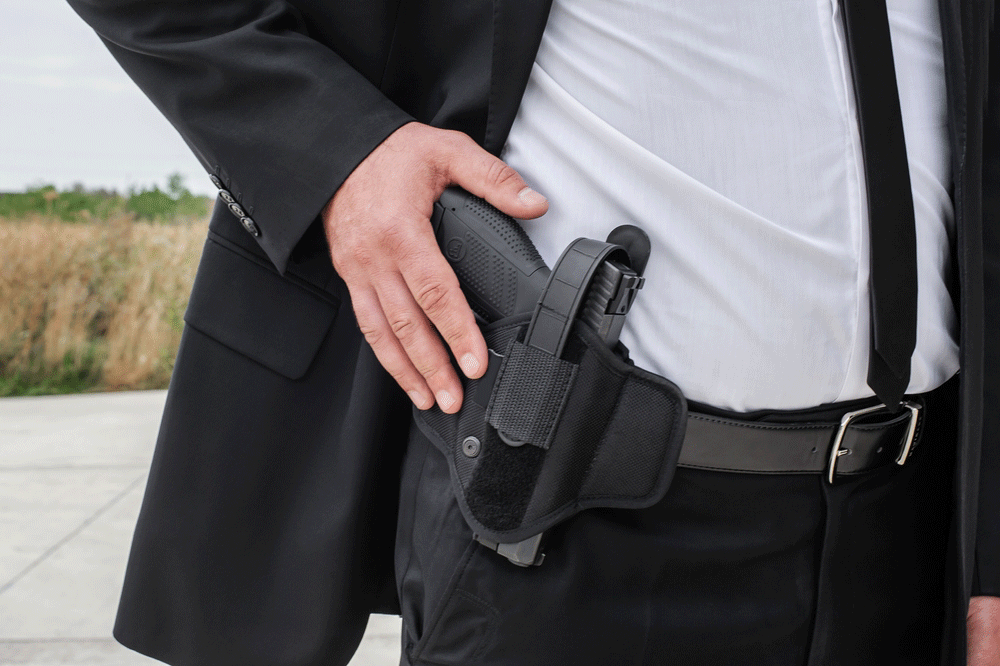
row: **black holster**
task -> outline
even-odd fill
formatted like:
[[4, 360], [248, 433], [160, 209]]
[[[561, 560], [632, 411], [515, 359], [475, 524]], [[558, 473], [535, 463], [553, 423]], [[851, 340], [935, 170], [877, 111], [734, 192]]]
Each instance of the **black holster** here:
[[482, 329], [490, 352], [490, 368], [481, 380], [465, 380], [464, 403], [457, 415], [446, 414], [437, 408], [414, 412], [417, 425], [449, 461], [453, 489], [465, 520], [479, 537], [495, 542], [515, 542], [537, 535], [586, 508], [645, 508], [661, 500], [670, 485], [684, 436], [687, 407], [679, 388], [664, 378], [631, 365], [623, 345], [611, 350], [588, 326], [574, 325], [561, 359], [522, 343], [531, 314], [498, 320]]

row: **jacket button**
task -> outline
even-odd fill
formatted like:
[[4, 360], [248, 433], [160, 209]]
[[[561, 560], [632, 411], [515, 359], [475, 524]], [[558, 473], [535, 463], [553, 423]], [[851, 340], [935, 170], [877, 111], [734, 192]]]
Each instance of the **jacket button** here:
[[246, 216], [246, 212], [236, 203], [230, 203], [229, 208], [236, 216], [241, 218]]
[[216, 175], [213, 174], [209, 176], [211, 181], [216, 187], [220, 189], [224, 189], [224, 186], [222, 182]]
[[243, 216], [240, 221], [245, 230], [253, 236], [256, 237], [260, 237], [261, 233], [259, 229], [255, 223], [251, 218]]
[[228, 204], [235, 203], [235, 200], [228, 190], [223, 189], [219, 191], [219, 196]]

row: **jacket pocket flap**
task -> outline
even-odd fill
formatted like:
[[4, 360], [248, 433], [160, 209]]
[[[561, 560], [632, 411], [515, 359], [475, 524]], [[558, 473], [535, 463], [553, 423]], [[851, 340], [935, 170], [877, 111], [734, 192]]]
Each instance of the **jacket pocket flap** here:
[[337, 314], [339, 303], [335, 296], [327, 294], [323, 297], [279, 275], [273, 270], [209, 238], [206, 244], [184, 320], [193, 328], [289, 379], [299, 379], [305, 375]]

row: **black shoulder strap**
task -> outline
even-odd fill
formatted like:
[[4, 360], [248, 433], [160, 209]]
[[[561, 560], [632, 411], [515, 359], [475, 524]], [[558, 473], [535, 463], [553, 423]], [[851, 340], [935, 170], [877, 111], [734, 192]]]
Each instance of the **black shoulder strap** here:
[[912, 195], [886, 5], [886, 0], [842, 0], [843, 16], [853, 78], [867, 186], [870, 236], [870, 263], [871, 349], [867, 383], [885, 404], [891, 407], [899, 404], [909, 382], [911, 358], [916, 342], [917, 293], [916, 238]]

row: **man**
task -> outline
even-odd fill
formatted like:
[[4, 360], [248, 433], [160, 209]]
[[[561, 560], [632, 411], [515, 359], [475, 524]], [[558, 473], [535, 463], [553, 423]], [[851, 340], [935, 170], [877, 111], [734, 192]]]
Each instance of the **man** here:
[[[532, 116], [559, 92], [531, 69], [544, 31], [567, 29], [572, 15], [547, 28], [548, 2], [400, 3], [238, 2], [149, 4], [132, 0], [70, 0], [124, 66], [181, 132], [222, 189], [194, 293], [135, 543], [116, 634], [126, 644], [171, 663], [342, 663], [355, 647], [368, 611], [394, 609], [382, 594], [393, 523], [397, 458], [405, 428], [398, 395], [377, 368], [377, 358], [419, 409], [459, 410], [462, 387], [431, 322], [468, 378], [485, 371], [485, 345], [425, 221], [444, 186], [457, 183], [518, 218], [544, 214], [548, 203], [496, 157], [511, 133], [511, 160], [532, 169]], [[746, 607], [748, 641], [704, 660], [761, 663], [771, 655], [798, 654], [812, 663], [837, 663], [868, 648], [885, 653], [885, 640], [864, 644], [838, 632], [838, 626], [897, 627], [925, 650], [913, 657], [929, 664], [928, 650], [940, 644], [944, 664], [966, 660], [961, 623], [971, 589], [970, 663], [992, 663], [998, 656], [996, 489], [997, 326], [984, 307], [999, 296], [995, 189], [997, 160], [995, 116], [996, 86], [986, 86], [991, 9], [975, 3], [941, 2], [941, 34], [957, 237], [962, 396], [958, 444], [948, 443], [949, 407], [931, 409], [917, 464], [879, 488], [926, 488], [926, 547], [913, 550], [927, 575], [916, 637], [905, 633], [904, 607], [882, 606], [867, 618], [863, 589], [847, 626], [826, 601], [830, 578], [808, 562], [801, 579], [806, 620], [769, 642], [761, 599], [751, 596]], [[527, 574], [545, 582], [535, 587], [482, 547], [457, 556], [448, 547], [470, 537], [446, 495], [447, 479], [426, 443], [414, 432], [405, 463], [397, 569], [409, 641], [403, 659], [450, 663], [555, 663], [626, 632], [604, 659], [663, 663], [671, 647], [649, 617], [674, 612], [656, 605], [671, 595], [622, 607], [620, 628], [582, 626], [578, 646], [556, 621], [547, 634], [537, 616], [515, 617], [499, 600], [525, 605], [573, 598], [572, 618], [589, 602], [578, 593], [590, 569], [545, 565]], [[706, 479], [730, 478], [692, 504], [701, 508], [726, 491], [734, 512], [740, 490], [794, 506], [794, 477], [774, 482], [692, 472], [671, 490], [664, 515], [586, 513], [554, 535], [549, 554], [557, 563], [581, 562], [587, 537], [618, 537], [631, 519], [666, 530], [677, 524], [675, 499]], [[819, 569], [837, 568], [825, 549], [852, 541], [852, 533], [818, 535], [824, 523], [821, 507], [847, 491], [822, 489], [812, 477], [800, 562], [823, 550]], [[710, 571], [699, 569], [692, 604], [709, 610], [689, 634], [711, 628], [719, 642], [740, 636], [723, 628], [731, 610], [710, 612], [736, 585], [725, 581], [705, 599]], [[794, 409], [864, 397], [860, 394], [760, 402], [735, 381], [715, 407], [737, 411]], [[607, 558], [589, 581], [605, 609], [632, 570], [606, 571]], [[532, 652], [505, 629], [514, 625], [559, 639]], [[456, 568], [455, 582], [443, 581], [427, 541], [444, 534], [442, 566]], [[933, 562], [951, 519], [950, 566], [944, 573]], [[678, 641], [674, 658], [695, 659], [711, 645]], [[950, 366], [937, 356], [928, 382], [916, 390], [933, 391]], [[816, 37], [837, 51], [835, 21]], [[519, 126], [513, 123], [530, 74], [534, 78]], [[559, 247], [560, 237], [534, 231], [543, 248]], [[476, 614], [486, 620], [462, 627], [449, 619]], [[947, 624], [943, 643], [925, 625]], [[480, 573], [492, 596], [472, 589]], [[642, 328], [625, 341], [643, 347]], [[683, 635], [680, 616], [664, 624]], [[363, 339], [346, 308], [350, 299]], [[676, 267], [693, 258], [676, 251]]]

